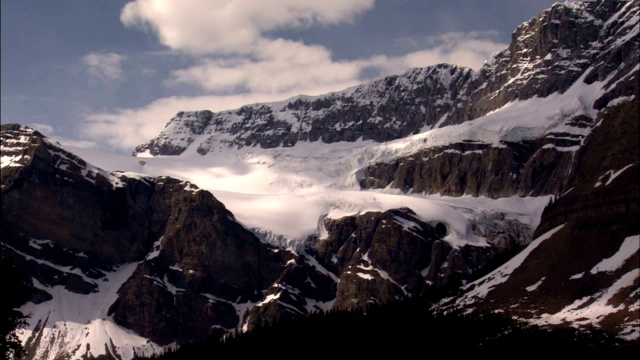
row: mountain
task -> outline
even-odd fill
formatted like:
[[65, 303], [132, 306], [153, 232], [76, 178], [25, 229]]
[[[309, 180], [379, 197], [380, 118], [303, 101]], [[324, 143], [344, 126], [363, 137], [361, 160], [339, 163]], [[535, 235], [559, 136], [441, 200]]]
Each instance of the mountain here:
[[[444, 64], [411, 70], [401, 75], [388, 77], [343, 91], [315, 97], [301, 96], [277, 103], [248, 105], [236, 110], [213, 113], [209, 111], [181, 112], [170, 121], [160, 135], [135, 149], [135, 154], [180, 155], [188, 149], [203, 154], [225, 148], [257, 147], [268, 148], [295, 146], [299, 141], [331, 143], [361, 139], [382, 142], [401, 138], [427, 130], [476, 119], [513, 102], [565, 93], [579, 80], [586, 85], [603, 82], [606, 90], [596, 98], [576, 99], [575, 104], [566, 104], [584, 109], [566, 109], [570, 116], [584, 113], [588, 116], [608, 105], [613, 100], [638, 92], [638, 82], [627, 76], [639, 61], [635, 40], [637, 5], [618, 1], [605, 1], [570, 4], [557, 4], [516, 29], [509, 47], [495, 55], [477, 72], [453, 65]], [[579, 119], [576, 129], [562, 128], [564, 137], [581, 138]], [[559, 123], [551, 125], [573, 125]]]
[[21, 337], [31, 358], [131, 358], [136, 354], [152, 354], [195, 340], [238, 333], [281, 320], [292, 319], [327, 310], [358, 309], [454, 287], [459, 290], [434, 306], [434, 313], [456, 310], [502, 314], [541, 325], [600, 329], [625, 340], [640, 341], [639, 185], [639, 1], [560, 2], [515, 29], [510, 47], [491, 57], [479, 71], [444, 64], [416, 69], [342, 91], [315, 97], [301, 96], [277, 103], [248, 105], [228, 112], [179, 112], [156, 138], [137, 147], [132, 158], [62, 146], [39, 132], [17, 124], [1, 125], [2, 256], [12, 256], [18, 268], [30, 274], [35, 297], [20, 309], [32, 317]]
[[[356, 200], [333, 205], [335, 210], [356, 212], [352, 215], [325, 218], [322, 225], [326, 235], [311, 235], [296, 246], [282, 246], [259, 231], [251, 232], [213, 195], [190, 182], [166, 176], [150, 176], [128, 171], [110, 172], [98, 168], [38, 132], [16, 124], [2, 124], [1, 135], [3, 156], [2, 181], [2, 253], [15, 259], [17, 266], [31, 275], [34, 298], [21, 309], [30, 316], [30, 326], [23, 335], [30, 358], [122, 356], [128, 359], [135, 354], [149, 354], [196, 339], [219, 336], [285, 319], [303, 316], [322, 310], [359, 308], [370, 303], [381, 303], [411, 295], [419, 295], [431, 287], [470, 278], [472, 269], [482, 269], [489, 259], [530, 238], [535, 226], [528, 223], [540, 215], [506, 220], [503, 215], [479, 211], [469, 220], [460, 213], [474, 210], [446, 205], [428, 204], [426, 210], [418, 204], [426, 199], [415, 199], [422, 216], [407, 207], [364, 212]], [[480, 221], [500, 236], [464, 238], [470, 221]], [[499, 204], [507, 210], [519, 207], [520, 199], [510, 199]], [[425, 211], [433, 218], [447, 219], [448, 223], [423, 221]], [[135, 158], [127, 158], [133, 167], [148, 166]], [[545, 201], [534, 201], [534, 211], [541, 211]]]

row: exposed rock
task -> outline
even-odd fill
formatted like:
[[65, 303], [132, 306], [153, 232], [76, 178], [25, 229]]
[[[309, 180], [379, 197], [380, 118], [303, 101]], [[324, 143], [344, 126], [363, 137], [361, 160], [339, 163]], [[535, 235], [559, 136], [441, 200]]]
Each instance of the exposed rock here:
[[[309, 251], [323, 267], [332, 272], [338, 279], [335, 302], [333, 308], [362, 308], [371, 303], [382, 304], [402, 297], [419, 295], [431, 288], [438, 287], [451, 283], [468, 281], [492, 259], [510, 249], [500, 244], [499, 248], [485, 242], [479, 246], [469, 245], [454, 248], [441, 238], [447, 235], [442, 222], [433, 226], [418, 219], [413, 211], [405, 208], [380, 212], [371, 212], [333, 220], [327, 219], [324, 224], [328, 234], [327, 238], [318, 240], [310, 245]], [[488, 232], [491, 228], [503, 241], [521, 245], [528, 244], [533, 229], [515, 226], [516, 221], [512, 221], [510, 225], [498, 225], [498, 218], [488, 218], [482, 219], [482, 228]], [[495, 242], [496, 236], [492, 236], [491, 241]]]
[[270, 248], [236, 222], [230, 212], [208, 192], [200, 190], [184, 191], [184, 182], [170, 178], [159, 178], [151, 202], [150, 226], [162, 236], [158, 243], [157, 255], [147, 257], [119, 291], [120, 296], [109, 312], [117, 322], [160, 344], [166, 344], [176, 341], [180, 343], [211, 335], [221, 329], [227, 332], [236, 330], [242, 320], [236, 310], [236, 304], [254, 302], [261, 298], [261, 291], [275, 280], [282, 268], [283, 258], [270, 255]]
[[[465, 289], [467, 293], [456, 300], [457, 306], [485, 311], [497, 312], [547, 325], [570, 323], [575, 326], [598, 327], [613, 335], [637, 341], [637, 325], [639, 320], [637, 291], [640, 279], [637, 274], [640, 257], [636, 243], [625, 250], [620, 247], [625, 242], [629, 242], [640, 233], [640, 199], [639, 182], [640, 176], [639, 121], [640, 107], [637, 99], [609, 108], [597, 118], [598, 124], [587, 138], [584, 145], [576, 154], [576, 170], [569, 180], [569, 189], [546, 208], [534, 236], [547, 238], [520, 260], [521, 264], [511, 270], [497, 270], [489, 276]], [[588, 320], [594, 312], [599, 314], [594, 321]], [[478, 290], [484, 287], [491, 291]]]
[[454, 196], [469, 195], [496, 198], [518, 195], [523, 196], [536, 196], [561, 193], [566, 186], [567, 174], [572, 170], [573, 151], [563, 150], [579, 143], [580, 137], [574, 141], [563, 139], [559, 141], [551, 137], [538, 140], [515, 143], [503, 142], [500, 147], [479, 143], [455, 143], [448, 146], [421, 150], [409, 156], [400, 158], [388, 163], [380, 163], [366, 167], [359, 185], [364, 189], [393, 187], [406, 192], [449, 195]]
[[133, 178], [117, 173], [109, 173], [92, 166], [33, 130], [15, 125], [2, 125], [3, 168], [2, 173], [2, 252], [14, 256], [18, 265], [27, 270], [39, 284], [37, 302], [52, 299], [46, 290], [59, 284], [72, 293], [87, 294], [98, 291], [97, 281], [104, 281], [106, 275], [122, 264], [139, 262], [136, 270], [120, 289], [118, 299], [108, 312], [116, 322], [159, 344], [179, 343], [218, 332], [228, 333], [236, 330], [244, 320], [235, 307], [240, 303], [253, 304], [262, 298], [262, 293], [279, 277], [291, 255], [260, 242], [258, 238], [235, 221], [233, 215], [211, 194], [187, 182], [167, 177], [153, 178]]
[[154, 239], [146, 228], [146, 219], [149, 208], [148, 202], [154, 189], [147, 182], [131, 179], [115, 174], [109, 174], [88, 164], [83, 160], [50, 142], [39, 133], [27, 128], [19, 128], [3, 125], [2, 130], [3, 155], [15, 159], [13, 164], [2, 168], [2, 227], [14, 233], [35, 239], [48, 239], [63, 247], [112, 264], [139, 260], [146, 254]]
[[373, 140], [380, 142], [396, 139], [417, 133], [425, 126], [433, 126], [446, 113], [451, 110], [452, 105], [458, 98], [459, 89], [471, 78], [472, 70], [452, 65], [441, 64], [435, 66], [413, 69], [401, 75], [394, 75], [343, 91], [315, 97], [299, 96], [284, 102], [250, 105], [234, 110], [212, 113], [207, 111], [193, 112], [181, 112], [169, 122], [160, 136], [136, 148], [134, 154], [148, 152], [153, 155], [178, 155], [193, 144], [199, 154], [203, 155], [218, 148], [256, 146], [267, 148], [294, 146], [298, 141], [321, 141], [325, 143], [332, 143], [340, 141]]

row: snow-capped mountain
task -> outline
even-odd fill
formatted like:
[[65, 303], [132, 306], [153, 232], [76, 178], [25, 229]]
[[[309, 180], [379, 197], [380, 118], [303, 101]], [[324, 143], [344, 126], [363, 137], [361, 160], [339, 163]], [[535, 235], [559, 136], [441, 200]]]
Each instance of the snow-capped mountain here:
[[[2, 252], [31, 274], [36, 296], [21, 309], [33, 315], [22, 337], [32, 359], [131, 358], [135, 354], [150, 354], [191, 340], [243, 331], [278, 319], [303, 316], [320, 310], [353, 308], [426, 293], [444, 286], [461, 285], [461, 295], [442, 301], [433, 311], [461, 309], [502, 313], [538, 324], [601, 328], [624, 339], [640, 341], [639, 189], [638, 106], [640, 5], [638, 1], [559, 2], [516, 29], [510, 46], [492, 57], [478, 72], [446, 64], [417, 69], [338, 92], [316, 97], [301, 96], [277, 103], [257, 104], [219, 113], [207, 111], [178, 113], [159, 136], [136, 148], [132, 158], [63, 146], [37, 132], [19, 125], [2, 124]], [[515, 257], [494, 270], [497, 260], [517, 253]], [[480, 274], [495, 270], [477, 281]]]
[[[579, 81], [587, 85], [598, 83], [594, 88], [596, 94], [586, 94], [586, 98], [576, 98], [564, 112], [563, 116], [584, 114], [591, 116], [614, 100], [637, 92], [637, 82], [626, 76], [636, 70], [638, 56], [636, 43], [638, 10], [633, 2], [606, 1], [557, 4], [516, 29], [510, 46], [489, 59], [478, 72], [452, 65], [445, 64], [411, 70], [401, 75], [388, 77], [339, 92], [314, 97], [300, 96], [282, 102], [250, 105], [234, 110], [213, 113], [209, 111], [181, 112], [168, 123], [164, 131], [156, 138], [136, 148], [135, 154], [178, 155], [186, 151], [204, 154], [229, 148], [253, 147], [270, 148], [293, 146], [299, 142], [316, 142], [330, 143], [371, 139], [376, 142], [385, 142], [450, 124], [457, 124], [483, 116], [506, 105], [565, 92]], [[564, 127], [565, 136], [581, 137], [585, 132]], [[562, 125], [563, 119], [549, 119], [552, 123], [535, 125]], [[598, 92], [604, 86], [606, 91]]]

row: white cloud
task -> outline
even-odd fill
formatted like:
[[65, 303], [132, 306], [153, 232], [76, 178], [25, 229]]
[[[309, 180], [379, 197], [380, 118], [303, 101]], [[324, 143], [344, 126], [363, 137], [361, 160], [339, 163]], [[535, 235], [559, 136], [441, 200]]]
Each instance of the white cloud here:
[[215, 93], [243, 92], [256, 93], [268, 93], [272, 94], [295, 91], [307, 93], [318, 93], [314, 89], [319, 87], [324, 88], [331, 86], [334, 90], [356, 84], [361, 67], [355, 62], [342, 61], [338, 62], [332, 60], [330, 51], [321, 46], [311, 46], [298, 42], [279, 39], [273, 41], [269, 41], [257, 50], [258, 59], [240, 58], [208, 59], [199, 65], [175, 71], [168, 83], [183, 83], [196, 85]]
[[244, 0], [186, 0], [180, 1], [138, 0], [124, 6], [120, 19], [125, 26], [141, 28], [156, 33], [161, 43], [174, 50], [198, 54], [207, 53], [242, 54], [252, 54], [266, 39], [263, 34], [270, 31], [285, 29], [305, 28], [314, 24], [331, 25], [351, 21], [358, 15], [372, 8], [374, 0], [274, 0], [266, 1]]
[[82, 58], [82, 62], [86, 67], [87, 71], [93, 76], [101, 80], [106, 81], [122, 80], [125, 77], [121, 66], [125, 56], [114, 53], [89, 53]]
[[212, 93], [223, 94], [243, 92], [248, 93], [259, 92], [272, 93], [297, 91], [304, 94], [317, 93], [313, 88], [333, 86], [334, 90], [339, 90], [360, 82], [371, 80], [365, 73], [381, 76], [401, 72], [409, 68], [448, 63], [469, 67], [476, 70], [495, 52], [505, 48], [508, 45], [493, 41], [494, 32], [471, 32], [469, 33], [447, 33], [437, 37], [431, 37], [425, 40], [425, 45], [429, 48], [398, 57], [376, 56], [366, 59], [359, 59], [348, 61], [334, 61], [329, 50], [321, 46], [312, 45], [281, 39], [267, 41], [257, 49], [255, 57], [243, 57], [205, 58], [200, 64], [184, 69], [174, 71], [170, 79], [164, 82], [169, 85], [180, 84], [190, 84]]
[[509, 44], [500, 43], [493, 40], [498, 34], [489, 30], [488, 32], [469, 32], [465, 33], [457, 32], [441, 34], [441, 35], [427, 38], [426, 41], [428, 48], [408, 54], [404, 58], [405, 64], [410, 67], [418, 67], [442, 63], [449, 63], [469, 67], [475, 70], [479, 69], [485, 61], [489, 59], [493, 53], [505, 49]]

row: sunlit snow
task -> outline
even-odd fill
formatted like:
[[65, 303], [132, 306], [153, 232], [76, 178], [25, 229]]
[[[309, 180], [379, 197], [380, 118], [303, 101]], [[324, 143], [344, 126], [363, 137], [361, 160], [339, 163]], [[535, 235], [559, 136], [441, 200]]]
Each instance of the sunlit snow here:
[[23, 330], [20, 335], [21, 339], [28, 341], [31, 336], [42, 336], [41, 341], [50, 345], [38, 347], [36, 354], [29, 354], [35, 359], [46, 359], [69, 355], [69, 359], [80, 359], [87, 355], [95, 357], [109, 354], [113, 356], [117, 355], [123, 358], [130, 359], [136, 354], [150, 355], [161, 351], [162, 347], [118, 325], [107, 315], [108, 309], [117, 298], [117, 290], [131, 275], [138, 264], [133, 263], [121, 266], [101, 279], [95, 281], [99, 288], [99, 292], [84, 295], [68, 291], [62, 286], [46, 287], [34, 279], [35, 286], [46, 291], [52, 295], [53, 299], [37, 305], [30, 302], [22, 307], [21, 311], [30, 315], [30, 323], [27, 329]]
[[612, 256], [603, 260], [591, 269], [590, 273], [595, 274], [599, 272], [608, 272], [613, 271], [619, 268], [630, 258], [640, 251], [640, 235], [634, 235], [636, 236], [627, 237], [622, 244], [617, 252]]

